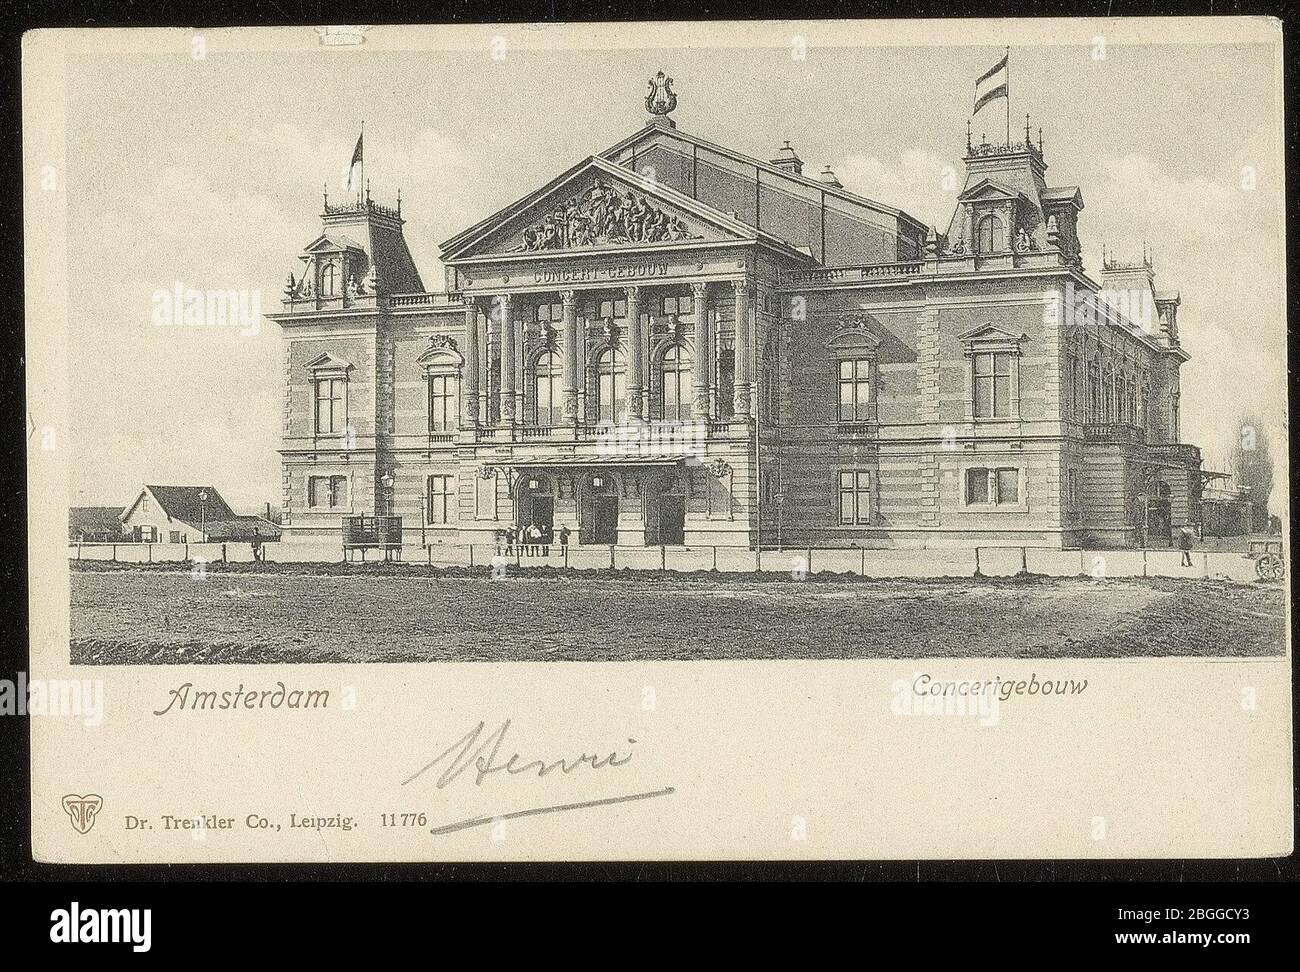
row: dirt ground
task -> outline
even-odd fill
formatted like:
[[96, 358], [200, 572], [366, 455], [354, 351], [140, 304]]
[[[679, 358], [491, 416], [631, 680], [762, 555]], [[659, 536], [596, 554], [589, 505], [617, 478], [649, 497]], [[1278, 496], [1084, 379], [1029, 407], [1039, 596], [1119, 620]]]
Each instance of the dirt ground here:
[[201, 575], [171, 568], [73, 570], [72, 579], [71, 661], [85, 664], [388, 661], [507, 661], [792, 658], [1255, 656], [1283, 654], [1285, 647], [1285, 588], [1279, 585], [1242, 585], [1202, 580], [1045, 578], [902, 580], [848, 578], [760, 579], [749, 575], [557, 574], [515, 576], [496, 580], [466, 572], [353, 568], [284, 571], [260, 565], [252, 570], [210, 570]]

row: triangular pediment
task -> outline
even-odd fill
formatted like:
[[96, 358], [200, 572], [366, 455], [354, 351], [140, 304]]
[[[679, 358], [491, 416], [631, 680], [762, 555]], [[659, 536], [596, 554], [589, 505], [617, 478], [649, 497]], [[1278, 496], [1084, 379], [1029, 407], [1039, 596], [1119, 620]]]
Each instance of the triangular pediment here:
[[319, 236], [304, 248], [304, 253], [309, 254], [340, 252], [349, 250], [364, 253], [365, 249], [361, 244], [347, 235], [336, 233], [327, 233]]
[[990, 179], [984, 179], [967, 188], [959, 197], [959, 200], [965, 202], [989, 200], [1006, 200], [1024, 198], [1020, 192], [1007, 186]]
[[341, 372], [345, 373], [353, 367], [350, 363], [339, 358], [330, 353], [325, 352], [307, 362], [305, 366], [306, 370], [314, 372]]
[[557, 252], [582, 252], [757, 239], [757, 232], [742, 222], [619, 165], [593, 156], [528, 196], [442, 244], [442, 259], [446, 264], [483, 256]]
[[986, 323], [959, 334], [958, 338], [966, 343], [981, 342], [995, 342], [1016, 343], [1025, 340], [1025, 335], [1012, 332], [991, 323]]

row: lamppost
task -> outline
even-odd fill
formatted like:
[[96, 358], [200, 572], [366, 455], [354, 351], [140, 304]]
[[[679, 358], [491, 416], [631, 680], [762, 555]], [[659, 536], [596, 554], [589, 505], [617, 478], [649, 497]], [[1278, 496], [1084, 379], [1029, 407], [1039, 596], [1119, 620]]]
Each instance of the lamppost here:
[[201, 506], [201, 534], [204, 542], [207, 542], [206, 523], [206, 502], [208, 498], [208, 493], [204, 489], [199, 495]]
[[393, 503], [393, 489], [395, 481], [391, 473], [386, 473], [381, 480], [381, 484], [384, 489], [385, 511], [387, 515], [392, 515]]

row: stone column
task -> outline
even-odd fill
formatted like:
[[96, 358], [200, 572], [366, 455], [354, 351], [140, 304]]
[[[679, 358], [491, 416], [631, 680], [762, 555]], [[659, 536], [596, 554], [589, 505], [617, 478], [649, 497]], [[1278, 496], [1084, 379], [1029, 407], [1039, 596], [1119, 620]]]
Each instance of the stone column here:
[[733, 281], [734, 293], [734, 379], [735, 383], [734, 406], [735, 413], [738, 418], [748, 418], [751, 410], [751, 356], [749, 323], [750, 291], [750, 282], [746, 279]]
[[710, 417], [710, 395], [708, 369], [708, 363], [711, 347], [709, 332], [708, 283], [692, 283], [694, 319], [694, 350], [692, 374], [694, 390], [693, 416], [698, 419], [706, 419]]
[[625, 334], [625, 341], [627, 368], [626, 398], [627, 402], [627, 417], [630, 422], [642, 418], [642, 402], [646, 371], [643, 359], [643, 338], [639, 307], [639, 288], [634, 286], [626, 288], [627, 312]]
[[512, 309], [512, 294], [500, 294], [496, 299], [500, 309], [501, 342], [500, 349], [499, 404], [500, 417], [503, 424], [510, 424], [514, 422], [516, 410], [515, 353], [515, 339]]
[[577, 293], [573, 290], [567, 290], [560, 293], [563, 305], [562, 353], [563, 391], [562, 414], [566, 420], [576, 422], [578, 418], [578, 342], [579, 338], [577, 326]]
[[462, 298], [465, 309], [465, 343], [463, 385], [464, 398], [463, 407], [465, 424], [470, 427], [477, 427], [479, 423], [479, 362], [478, 299], [465, 294]]

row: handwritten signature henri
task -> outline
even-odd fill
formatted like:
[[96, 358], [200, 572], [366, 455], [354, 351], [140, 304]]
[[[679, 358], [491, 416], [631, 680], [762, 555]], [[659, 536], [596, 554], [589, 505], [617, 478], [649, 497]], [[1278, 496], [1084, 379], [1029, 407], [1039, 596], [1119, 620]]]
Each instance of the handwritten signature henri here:
[[[635, 756], [631, 748], [622, 754], [614, 749], [606, 755], [584, 753], [572, 758], [543, 759], [537, 758], [526, 760], [517, 751], [502, 761], [502, 748], [512, 720], [506, 719], [499, 727], [485, 735], [486, 722], [481, 721], [471, 730], [401, 783], [406, 786], [436, 767], [443, 766], [435, 784], [440, 790], [473, 770], [474, 785], [481, 786], [485, 779], [502, 774], [509, 776], [527, 775], [543, 778], [557, 771], [567, 776], [580, 767], [596, 770], [624, 766]], [[479, 816], [433, 828], [430, 833], [438, 835], [510, 819], [641, 800], [672, 794], [674, 787], [665, 788], [615, 797], [533, 808], [505, 813]], [[629, 745], [634, 746], [637, 740], [628, 738]]]

